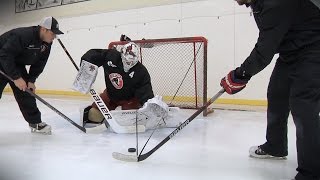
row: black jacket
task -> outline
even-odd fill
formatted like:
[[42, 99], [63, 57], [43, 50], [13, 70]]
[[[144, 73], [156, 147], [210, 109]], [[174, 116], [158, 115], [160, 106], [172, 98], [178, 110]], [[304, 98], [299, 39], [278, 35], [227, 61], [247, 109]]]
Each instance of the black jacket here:
[[[27, 27], [14, 29], [9, 31], [5, 33], [0, 36], [0, 65], [2, 68], [11, 78], [16, 79], [23, 77], [26, 81], [31, 82], [35, 82], [38, 77], [43, 71], [48, 59], [50, 52], [51, 48], [51, 44], [44, 42], [40, 39], [40, 26], [33, 26], [31, 27]], [[31, 65], [30, 69], [28, 74], [25, 65]]]
[[243, 70], [247, 76], [252, 76], [264, 69], [269, 64], [276, 53], [280, 53], [280, 59], [287, 62], [292, 62], [296, 60], [299, 53], [309, 46], [315, 43], [320, 43], [320, 9], [313, 4], [310, 0], [255, 0], [249, 5], [251, 6], [256, 23], [259, 29], [259, 37], [255, 47], [248, 58], [243, 63], [240, 68], [243, 73]]
[[121, 56], [121, 53], [114, 49], [91, 49], [83, 55], [81, 59], [96, 65], [99, 67], [103, 65], [105, 77], [105, 81], [109, 98], [114, 101], [127, 100], [136, 97], [142, 105], [149, 99], [153, 98], [154, 96], [152, 88], [150, 75], [144, 65], [139, 62], [127, 72], [124, 72], [123, 67]]

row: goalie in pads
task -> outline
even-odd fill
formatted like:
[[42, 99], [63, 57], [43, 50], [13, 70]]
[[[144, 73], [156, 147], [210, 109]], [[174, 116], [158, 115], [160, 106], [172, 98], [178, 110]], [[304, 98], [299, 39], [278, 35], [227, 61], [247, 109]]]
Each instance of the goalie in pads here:
[[[123, 46], [120, 52], [115, 49], [91, 49], [84, 54], [81, 59], [81, 63], [91, 64], [97, 67], [103, 66], [104, 70], [106, 88], [100, 96], [111, 112], [112, 115], [119, 125], [124, 126], [131, 126], [135, 124], [137, 119], [139, 125], [143, 125], [147, 128], [154, 128], [159, 120], [162, 119], [168, 118], [169, 108], [158, 96], [154, 98], [150, 76], [144, 65], [139, 62], [139, 48], [134, 42], [129, 42]], [[100, 124], [104, 121], [104, 117], [94, 102], [92, 105], [82, 108], [80, 113], [83, 126], [89, 125]], [[179, 108], [171, 108], [170, 112], [176, 112]], [[165, 119], [159, 123], [165, 126]], [[94, 81], [96, 74], [92, 76]], [[145, 103], [148, 101], [149, 99], [149, 103]]]
[[[110, 110], [114, 110], [118, 107], [123, 110], [134, 109], [138, 109], [149, 99], [154, 97], [151, 84], [150, 76], [146, 68], [139, 61], [139, 50], [137, 45], [133, 43], [129, 43], [124, 46], [120, 52], [114, 49], [91, 49], [84, 54], [81, 59], [81, 62], [86, 61], [99, 67], [103, 66], [104, 70], [106, 88], [100, 96], [106, 105]], [[100, 123], [105, 119], [94, 102], [93, 104], [84, 109], [83, 120], [83, 124], [90, 123]]]

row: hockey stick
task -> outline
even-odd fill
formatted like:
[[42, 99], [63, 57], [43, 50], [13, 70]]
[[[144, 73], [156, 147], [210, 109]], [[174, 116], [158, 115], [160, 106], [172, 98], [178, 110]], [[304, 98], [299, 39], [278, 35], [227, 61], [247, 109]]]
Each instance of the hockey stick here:
[[112, 154], [113, 158], [117, 159], [118, 160], [130, 162], [138, 162], [142, 161], [146, 159], [156, 151], [163, 145], [172, 138], [186, 126], [192, 121], [204, 110], [217, 99], [226, 91], [223, 89], [221, 89], [218, 93], [211, 98], [206, 104], [199, 109], [185, 121], [170, 134], [152, 149], [148, 152], [144, 154], [141, 154], [142, 152], [137, 156], [133, 155], [127, 155], [117, 152], [113, 152]]
[[[100, 111], [103, 115], [105, 119], [109, 124], [112, 129], [117, 133], [135, 133], [136, 131], [136, 126], [123, 126], [119, 125], [116, 121], [112, 116], [108, 108], [103, 101], [99, 95], [94, 89], [90, 89], [90, 94]], [[107, 128], [103, 122], [102, 124], [97, 126], [93, 128], [89, 128], [88, 127], [87, 132], [95, 133], [103, 131], [107, 129]], [[79, 71], [79, 67], [78, 67], [68, 51], [62, 42], [58, 37], [57, 39], [58, 41], [61, 46], [65, 52], [76, 69]], [[144, 132], [145, 130], [145, 126], [141, 125], [138, 125], [137, 128], [138, 128], [137, 131], [140, 132]]]
[[[29, 93], [29, 94], [33, 96], [40, 101], [45, 105], [55, 112], [68, 121], [73, 125], [82, 131], [86, 133], [86, 129], [85, 128], [80, 126], [73, 121], [65, 115], [51, 105], [39, 96], [29, 89], [27, 88], [25, 91]], [[14, 80], [2, 71], [0, 69], [0, 73], [8, 79], [13, 82]]]

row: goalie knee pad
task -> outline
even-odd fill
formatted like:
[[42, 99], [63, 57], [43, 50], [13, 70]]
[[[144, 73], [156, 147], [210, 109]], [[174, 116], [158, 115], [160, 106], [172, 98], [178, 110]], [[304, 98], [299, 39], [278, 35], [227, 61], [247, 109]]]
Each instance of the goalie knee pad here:
[[88, 113], [88, 119], [93, 122], [97, 123], [101, 123], [104, 119], [104, 117], [102, 113], [100, 112], [101, 111], [95, 108], [91, 108]]
[[84, 128], [87, 123], [100, 124], [103, 120], [103, 118], [100, 122], [100, 118], [101, 119], [98, 114], [95, 110], [99, 111], [99, 112], [101, 115], [102, 117], [102, 115], [99, 110], [98, 110], [94, 108], [91, 107], [93, 106], [88, 106], [86, 107], [80, 108], [80, 125]]

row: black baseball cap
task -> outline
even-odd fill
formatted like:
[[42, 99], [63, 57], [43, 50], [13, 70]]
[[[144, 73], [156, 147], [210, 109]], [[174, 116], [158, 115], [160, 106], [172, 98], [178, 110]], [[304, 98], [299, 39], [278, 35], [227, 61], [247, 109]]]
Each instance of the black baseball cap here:
[[47, 17], [43, 18], [39, 25], [40, 26], [50, 30], [55, 34], [59, 35], [60, 34], [64, 34], [63, 32], [59, 30], [59, 25], [56, 19], [52, 17]]

